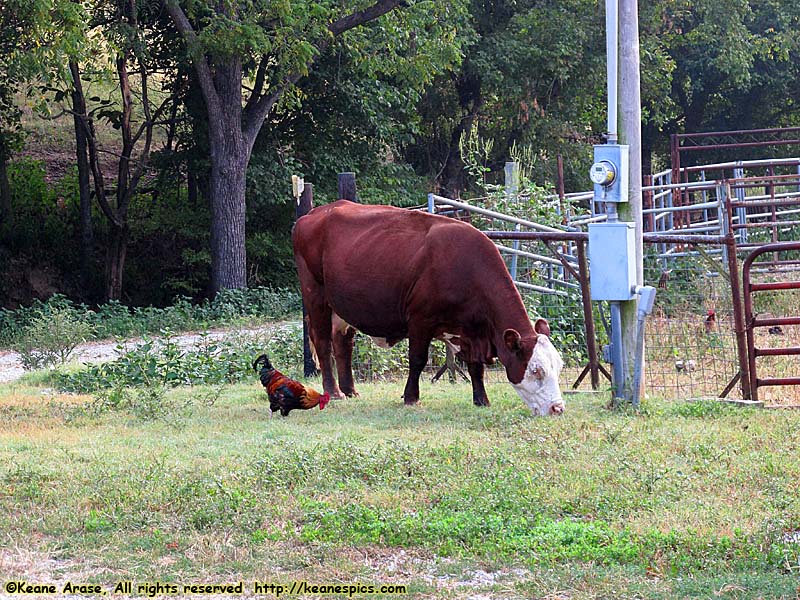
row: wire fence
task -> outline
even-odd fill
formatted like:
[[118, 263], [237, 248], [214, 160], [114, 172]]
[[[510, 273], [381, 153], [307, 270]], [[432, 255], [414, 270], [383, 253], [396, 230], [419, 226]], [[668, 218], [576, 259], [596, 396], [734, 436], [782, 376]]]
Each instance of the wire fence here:
[[[657, 288], [655, 307], [646, 324], [644, 396], [678, 399], [705, 397], [743, 397], [738, 379], [742, 362], [737, 333], [734, 300], [739, 290], [733, 290], [728, 254], [732, 249], [721, 240], [728, 233], [735, 234], [739, 264], [749, 250], [771, 240], [800, 240], [800, 176], [796, 175], [799, 159], [783, 161], [753, 161], [713, 165], [692, 170], [699, 180], [672, 184], [669, 171], [656, 175], [654, 184], [645, 188], [644, 230], [657, 232], [658, 241], [645, 242], [644, 283]], [[563, 388], [592, 389], [587, 370], [592, 363], [592, 347], [601, 355], [609, 337], [609, 310], [605, 303], [594, 301], [588, 314], [579, 265], [579, 242], [564, 237], [564, 231], [583, 232], [589, 223], [605, 220], [597, 205], [588, 215], [566, 210], [563, 227], [544, 226], [534, 220], [432, 195], [426, 210], [466, 221], [489, 235], [498, 232], [520, 237], [527, 232], [553, 233], [553, 239], [494, 239], [496, 244], [532, 318], [545, 317], [550, 324], [553, 341], [565, 360], [561, 383]], [[401, 344], [377, 358], [367, 338], [358, 337], [353, 363], [358, 379], [395, 378], [405, 372], [407, 346]], [[753, 277], [771, 281], [800, 278], [800, 257], [774, 257], [757, 262]], [[754, 299], [758, 314], [798, 315], [800, 290], [760, 295]], [[447, 380], [466, 379], [464, 367], [446, 353], [444, 346], [434, 341], [427, 373]], [[758, 347], [800, 347], [800, 324], [754, 331]], [[759, 358], [759, 375], [794, 376], [800, 374], [798, 355]], [[759, 398], [774, 404], [800, 404], [800, 386], [765, 387]], [[592, 195], [584, 193], [549, 198], [556, 211], [573, 202], [586, 202]], [[505, 377], [501, 366], [487, 370], [487, 379], [501, 380]], [[738, 177], [730, 180], [705, 181], [707, 173]], [[600, 389], [610, 390], [608, 378], [600, 377]], [[601, 361], [599, 369], [607, 371], [608, 364]], [[752, 174], [759, 169], [767, 169], [764, 175]]]
[[[654, 312], [646, 321], [645, 370], [646, 375], [644, 388], [647, 395], [673, 399], [705, 397], [720, 397], [739, 371], [730, 273], [722, 261], [707, 257], [723, 255], [724, 245], [704, 245], [704, 254], [695, 252], [672, 258], [665, 267], [660, 244], [645, 244], [644, 285], [651, 285], [657, 288]], [[734, 397], [742, 397], [736, 386], [729, 394]]]

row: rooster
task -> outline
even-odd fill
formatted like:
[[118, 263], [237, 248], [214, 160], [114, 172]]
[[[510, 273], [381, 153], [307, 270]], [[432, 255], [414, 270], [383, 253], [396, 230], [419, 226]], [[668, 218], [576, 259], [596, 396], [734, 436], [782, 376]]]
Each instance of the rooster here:
[[708, 310], [704, 322], [704, 328], [706, 334], [710, 334], [714, 331], [716, 323], [716, 314], [714, 310]]
[[273, 367], [266, 355], [262, 354], [253, 361], [253, 369], [259, 373], [261, 382], [268, 394], [272, 413], [279, 411], [283, 417], [287, 416], [292, 409], [309, 409], [318, 405], [322, 411], [331, 399], [328, 393], [321, 394], [284, 375]]

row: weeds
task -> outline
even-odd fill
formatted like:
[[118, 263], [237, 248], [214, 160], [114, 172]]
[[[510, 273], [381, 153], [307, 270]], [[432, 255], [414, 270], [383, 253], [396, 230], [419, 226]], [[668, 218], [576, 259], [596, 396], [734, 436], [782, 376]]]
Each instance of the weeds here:
[[256, 319], [261, 320], [274, 320], [296, 314], [300, 311], [301, 301], [298, 293], [287, 289], [252, 288], [236, 290], [223, 290], [211, 301], [193, 305], [189, 298], [178, 297], [172, 305], [165, 308], [147, 307], [129, 307], [114, 301], [102, 305], [93, 310], [85, 305], [75, 303], [61, 295], [55, 295], [44, 302], [37, 300], [31, 306], [14, 310], [0, 309], [0, 346], [13, 347], [29, 337], [29, 328], [41, 322], [53, 319], [57, 315], [74, 326], [80, 326], [88, 338], [103, 339], [117, 337], [127, 337], [157, 333], [163, 330], [186, 331]]

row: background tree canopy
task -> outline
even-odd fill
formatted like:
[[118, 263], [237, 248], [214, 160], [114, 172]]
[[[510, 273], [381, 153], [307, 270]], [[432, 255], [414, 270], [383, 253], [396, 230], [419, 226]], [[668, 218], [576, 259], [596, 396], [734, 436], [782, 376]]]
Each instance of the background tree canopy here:
[[[554, 185], [557, 154], [563, 155], [567, 190], [585, 189], [592, 144], [601, 139], [605, 126], [605, 43], [603, 3], [586, 0], [449, 0], [271, 1], [139, 0], [0, 0], [0, 304], [12, 307], [59, 291], [81, 301], [98, 302], [115, 295], [128, 304], [169, 304], [178, 294], [201, 299], [224, 287], [296, 285], [289, 238], [293, 217], [289, 177], [295, 173], [314, 183], [317, 203], [335, 199], [336, 172], [356, 171], [362, 201], [408, 205], [421, 204], [428, 190], [461, 197], [479, 196], [484, 180], [499, 180], [505, 160], [519, 159], [536, 184]], [[666, 167], [670, 133], [800, 125], [799, 6], [792, 0], [657, 0], [640, 5], [644, 161], [645, 171]]]

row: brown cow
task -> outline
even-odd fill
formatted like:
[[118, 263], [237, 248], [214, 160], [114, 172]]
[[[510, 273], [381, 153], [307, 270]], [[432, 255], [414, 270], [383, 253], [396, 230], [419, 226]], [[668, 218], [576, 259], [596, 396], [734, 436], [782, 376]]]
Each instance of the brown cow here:
[[[322, 369], [324, 391], [336, 397], [356, 395], [351, 366], [355, 328], [390, 346], [405, 338], [409, 339], [409, 373], [404, 392], [405, 404], [416, 404], [419, 399], [419, 377], [427, 362], [430, 341], [442, 338], [467, 363], [473, 386], [473, 400], [476, 405], [489, 405], [483, 382], [484, 365], [498, 357], [506, 369], [508, 379], [531, 410], [538, 414], [559, 414], [564, 408], [557, 377], [564, 363], [548, 338], [550, 329], [542, 318], [533, 327], [517, 290], [495, 245], [473, 226], [450, 218], [385, 206], [366, 206], [342, 200], [316, 208], [298, 220], [293, 233], [294, 254], [310, 326], [310, 336]], [[340, 388], [332, 372], [331, 349], [335, 356]]]

